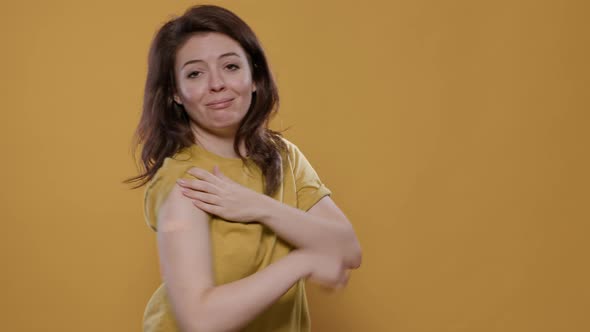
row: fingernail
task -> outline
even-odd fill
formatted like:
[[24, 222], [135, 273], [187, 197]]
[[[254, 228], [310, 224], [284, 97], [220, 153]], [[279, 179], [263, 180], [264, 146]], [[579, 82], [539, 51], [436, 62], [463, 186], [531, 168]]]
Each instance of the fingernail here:
[[177, 182], [178, 183], [182, 185], [186, 184], [185, 183], [185, 181], [181, 179], [178, 179]]

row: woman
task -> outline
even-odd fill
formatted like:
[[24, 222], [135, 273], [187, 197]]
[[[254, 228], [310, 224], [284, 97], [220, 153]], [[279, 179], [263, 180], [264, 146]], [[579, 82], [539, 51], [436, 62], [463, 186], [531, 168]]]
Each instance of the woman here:
[[143, 144], [142, 157], [145, 173], [129, 180], [147, 183], [144, 206], [147, 224], [157, 233], [158, 252], [163, 283], [151, 297], [144, 314], [144, 331], [310, 331], [310, 324], [303, 281], [308, 278], [324, 287], [334, 289], [343, 287], [348, 279], [348, 271], [359, 267], [361, 259], [360, 247], [351, 225], [330, 197], [331, 191], [325, 186], [298, 147], [267, 127], [270, 117], [278, 109], [278, 93], [263, 51], [253, 31], [232, 12], [217, 6], [203, 5], [189, 8], [183, 15], [168, 22], [158, 31], [151, 45], [143, 111], [136, 135], [138, 144]]

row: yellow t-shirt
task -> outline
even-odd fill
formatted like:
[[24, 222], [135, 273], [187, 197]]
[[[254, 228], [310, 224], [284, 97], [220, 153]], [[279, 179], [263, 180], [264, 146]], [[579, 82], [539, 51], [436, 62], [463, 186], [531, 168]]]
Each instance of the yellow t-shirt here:
[[[294, 248], [261, 223], [247, 223], [229, 222], [218, 217], [210, 216], [209, 222], [212, 247], [214, 279], [216, 286], [241, 279], [259, 271], [288, 254]], [[145, 188], [144, 211], [146, 222], [157, 233], [157, 210], [179, 178], [195, 178], [186, 171], [195, 166], [212, 172], [215, 164], [229, 178], [259, 193], [263, 193], [263, 179], [261, 171], [251, 160], [244, 164], [239, 158], [226, 158], [208, 151], [198, 145], [194, 145], [179, 152], [171, 158], [166, 158], [162, 166]], [[323, 184], [308, 161], [295, 144], [283, 138], [288, 147], [288, 152], [282, 155], [282, 183], [273, 198], [285, 204], [307, 211], [324, 196], [331, 195], [331, 191]], [[310, 320], [304, 284], [302, 278], [276, 302], [247, 325], [242, 331], [247, 332], [310, 332]], [[165, 283], [162, 283], [153, 294], [146, 306], [143, 319], [143, 332], [170, 332], [178, 330], [166, 293]]]

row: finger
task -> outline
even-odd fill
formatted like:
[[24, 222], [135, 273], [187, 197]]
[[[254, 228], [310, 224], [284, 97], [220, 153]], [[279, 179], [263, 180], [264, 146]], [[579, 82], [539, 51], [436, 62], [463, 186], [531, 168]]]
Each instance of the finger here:
[[217, 215], [218, 216], [220, 212], [220, 208], [218, 206], [206, 203], [199, 200], [193, 200], [193, 205], [194, 205], [204, 211], [213, 215]]
[[195, 199], [214, 205], [219, 205], [220, 201], [219, 197], [205, 192], [198, 191], [187, 189], [182, 189], [182, 193], [187, 197], [192, 198], [190, 199]]
[[191, 189], [202, 192], [205, 192], [218, 195], [220, 192], [219, 188], [215, 185], [203, 180], [195, 179], [179, 179], [177, 182], [181, 187]]
[[194, 176], [199, 179], [209, 182], [213, 184], [219, 185], [223, 183], [221, 179], [207, 171], [203, 169], [195, 167], [194, 167], [190, 169], [186, 172]]
[[213, 174], [219, 178], [223, 180], [231, 180], [223, 174], [218, 166], [219, 165], [215, 165], [213, 169]]

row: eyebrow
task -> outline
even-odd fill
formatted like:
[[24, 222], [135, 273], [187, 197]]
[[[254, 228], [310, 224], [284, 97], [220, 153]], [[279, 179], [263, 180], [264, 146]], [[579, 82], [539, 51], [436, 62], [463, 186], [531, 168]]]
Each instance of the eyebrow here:
[[[218, 57], [219, 59], [225, 57], [232, 56], [236, 56], [240, 57], [237, 53], [233, 52], [228, 52], [223, 54]], [[187, 65], [192, 63], [203, 62], [204, 62], [203, 60], [199, 59], [192, 59], [194, 60], [190, 60], [185, 63], [184, 64], [181, 68], [181, 69], [183, 68]]]

